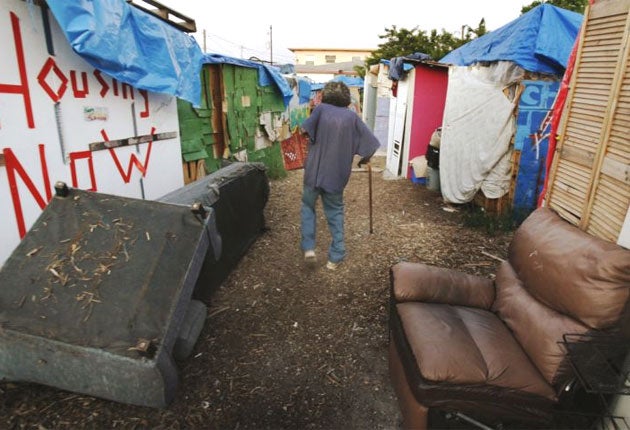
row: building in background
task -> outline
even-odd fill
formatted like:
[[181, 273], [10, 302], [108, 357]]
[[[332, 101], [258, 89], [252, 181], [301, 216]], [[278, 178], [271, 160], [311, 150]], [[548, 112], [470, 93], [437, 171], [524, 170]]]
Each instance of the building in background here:
[[326, 82], [337, 76], [359, 76], [354, 67], [364, 67], [366, 58], [371, 54], [372, 49], [354, 49], [332, 48], [290, 48], [296, 58], [295, 71], [297, 75], [307, 77], [315, 82]]

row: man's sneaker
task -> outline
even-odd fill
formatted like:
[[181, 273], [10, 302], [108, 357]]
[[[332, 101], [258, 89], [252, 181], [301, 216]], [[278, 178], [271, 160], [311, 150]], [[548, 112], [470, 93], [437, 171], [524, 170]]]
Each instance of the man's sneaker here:
[[306, 263], [309, 264], [315, 264], [316, 262], [316, 255], [314, 250], [308, 250], [304, 252], [304, 258]]
[[328, 261], [326, 265], [326, 268], [330, 270], [336, 270], [339, 266], [341, 264], [341, 260], [340, 262], [336, 262]]

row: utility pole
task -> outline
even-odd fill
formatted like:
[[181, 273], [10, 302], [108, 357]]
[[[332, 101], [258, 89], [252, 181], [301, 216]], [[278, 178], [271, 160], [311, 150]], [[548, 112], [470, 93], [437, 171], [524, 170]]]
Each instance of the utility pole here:
[[269, 36], [270, 34], [270, 64], [273, 65], [273, 40], [272, 25], [270, 25]]
[[205, 53], [207, 52], [206, 47], [206, 29], [203, 29], [202, 33], [203, 35], [203, 52]]

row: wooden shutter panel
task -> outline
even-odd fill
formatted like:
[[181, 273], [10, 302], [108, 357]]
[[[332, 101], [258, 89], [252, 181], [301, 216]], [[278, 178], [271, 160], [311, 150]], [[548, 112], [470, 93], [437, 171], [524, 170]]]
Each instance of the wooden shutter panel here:
[[581, 33], [575, 69], [559, 132], [558, 145], [551, 171], [547, 199], [548, 205], [567, 220], [594, 235], [610, 241], [617, 241], [630, 204], [630, 103], [629, 20], [630, 0], [600, 0], [588, 8]]

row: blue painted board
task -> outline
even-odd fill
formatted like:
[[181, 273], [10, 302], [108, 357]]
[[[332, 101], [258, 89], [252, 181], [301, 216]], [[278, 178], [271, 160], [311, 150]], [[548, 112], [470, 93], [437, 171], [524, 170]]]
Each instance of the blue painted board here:
[[[545, 117], [552, 107], [560, 85], [559, 81], [523, 81], [525, 88], [520, 97], [517, 120], [517, 128], [514, 145], [516, 150], [521, 151], [519, 167], [516, 180], [513, 208], [518, 217], [525, 217], [535, 209], [538, 197], [544, 184], [546, 160], [548, 148], [548, 138], [543, 139], [536, 143], [535, 135], [538, 131]], [[549, 130], [542, 130], [542, 135], [547, 134]]]

